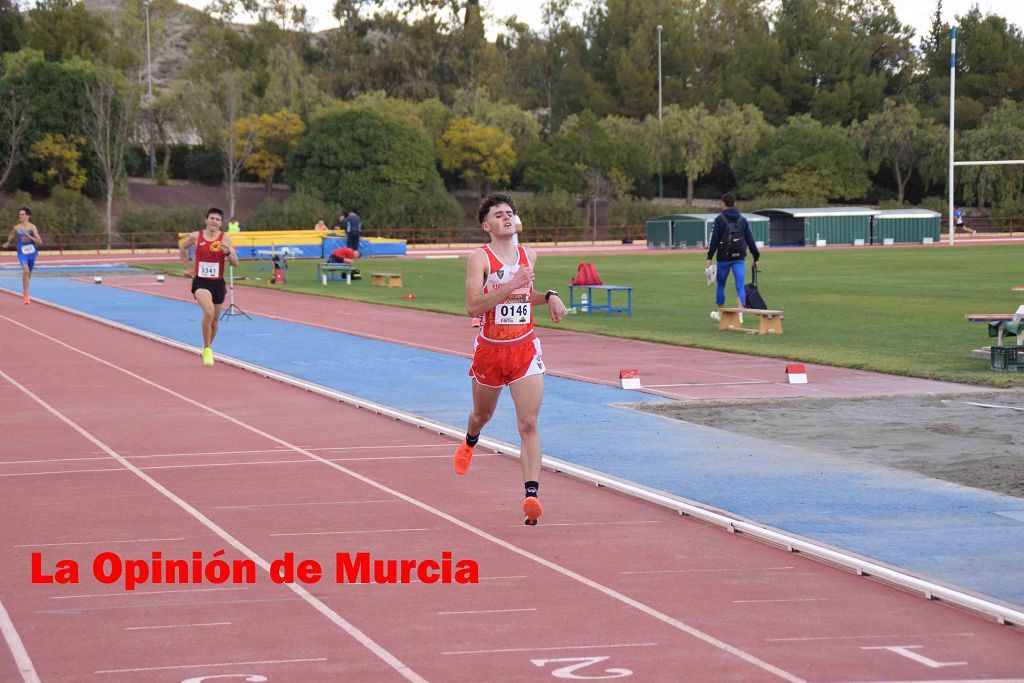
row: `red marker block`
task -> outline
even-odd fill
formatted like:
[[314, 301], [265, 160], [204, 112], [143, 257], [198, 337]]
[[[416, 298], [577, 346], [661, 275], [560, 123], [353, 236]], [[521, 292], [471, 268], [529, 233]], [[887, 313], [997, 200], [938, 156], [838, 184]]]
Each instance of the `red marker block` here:
[[638, 370], [634, 369], [620, 370], [620, 386], [624, 389], [638, 389], [642, 388]]
[[808, 379], [805, 367], [803, 364], [787, 364], [785, 372], [786, 372], [789, 385], [790, 384], [804, 384], [808, 383]]

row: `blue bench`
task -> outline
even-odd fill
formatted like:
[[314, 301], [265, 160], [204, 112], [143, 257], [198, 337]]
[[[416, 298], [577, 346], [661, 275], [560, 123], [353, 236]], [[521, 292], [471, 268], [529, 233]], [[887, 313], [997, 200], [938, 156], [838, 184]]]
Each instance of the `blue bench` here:
[[[618, 312], [624, 312], [631, 317], [632, 309], [632, 287], [628, 286], [604, 285], [575, 285], [569, 284], [569, 308], [576, 308], [578, 302], [584, 312], [605, 311], [607, 315]], [[626, 292], [626, 306], [613, 306], [613, 292]], [[581, 300], [584, 289], [587, 293], [587, 306], [582, 308], [582, 302], [575, 301], [575, 289], [580, 289]], [[595, 300], [594, 291], [606, 291], [606, 302], [599, 305]]]

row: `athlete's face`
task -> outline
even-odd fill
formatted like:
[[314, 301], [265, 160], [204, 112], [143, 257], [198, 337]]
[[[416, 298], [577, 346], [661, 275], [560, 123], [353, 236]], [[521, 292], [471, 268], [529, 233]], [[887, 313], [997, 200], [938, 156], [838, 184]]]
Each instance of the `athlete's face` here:
[[18, 215], [19, 217], [19, 221], [23, 224], [28, 222], [30, 217], [28, 213], [24, 210], [20, 210]]
[[489, 212], [482, 225], [482, 228], [493, 236], [508, 236], [515, 233], [514, 213], [509, 205], [504, 203], [500, 203], [490, 208]]
[[206, 218], [206, 228], [211, 231], [218, 230], [221, 228], [223, 220], [221, 215], [214, 213], [210, 213]]

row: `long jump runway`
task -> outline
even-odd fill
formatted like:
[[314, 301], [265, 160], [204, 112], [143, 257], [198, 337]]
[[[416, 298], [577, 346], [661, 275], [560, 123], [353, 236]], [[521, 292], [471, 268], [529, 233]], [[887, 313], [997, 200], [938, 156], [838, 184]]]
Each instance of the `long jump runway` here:
[[[721, 681], [1024, 681], [1024, 640], [1019, 632], [569, 478], [547, 474], [541, 489], [547, 508], [540, 527], [521, 526], [519, 465], [503, 457], [479, 455], [465, 478], [451, 473], [452, 440], [226, 366], [203, 368], [196, 357], [47, 307], [19, 308], [16, 320], [5, 305], [0, 315], [3, 362], [0, 371], [5, 441], [0, 466], [0, 491], [6, 512], [0, 521], [0, 628], [11, 656], [0, 657], [0, 680], [133, 681], [493, 680], [610, 679]], [[190, 559], [195, 552], [209, 565], [220, 550], [225, 561], [251, 560], [257, 568], [252, 583], [141, 583], [129, 592], [123, 579], [107, 584], [92, 576], [96, 556], [121, 560]], [[445, 553], [479, 566], [478, 583], [430, 583], [414, 574], [406, 584], [338, 582], [336, 555], [443, 562]], [[319, 582], [274, 584], [265, 568], [287, 553], [321, 563], [325, 575]], [[81, 569], [78, 584], [32, 583], [32, 553], [39, 553], [40, 574], [53, 574], [59, 560], [76, 561]]]

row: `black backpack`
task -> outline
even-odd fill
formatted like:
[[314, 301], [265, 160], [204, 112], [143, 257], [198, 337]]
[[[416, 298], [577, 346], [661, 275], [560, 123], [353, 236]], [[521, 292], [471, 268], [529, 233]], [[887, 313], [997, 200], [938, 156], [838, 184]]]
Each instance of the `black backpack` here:
[[747, 251], [747, 245], [745, 237], [745, 231], [740, 221], [732, 222], [726, 221], [726, 227], [722, 239], [718, 248], [717, 257], [719, 261], [732, 261], [741, 260], [745, 258]]

